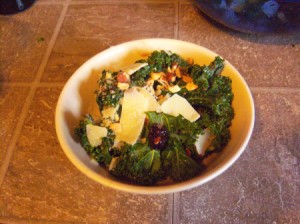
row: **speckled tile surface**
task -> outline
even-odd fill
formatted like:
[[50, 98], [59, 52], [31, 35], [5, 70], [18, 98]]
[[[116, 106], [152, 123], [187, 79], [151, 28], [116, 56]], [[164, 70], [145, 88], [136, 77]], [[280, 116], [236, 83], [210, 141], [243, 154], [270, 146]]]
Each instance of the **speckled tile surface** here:
[[19, 82], [28, 82], [33, 81], [37, 72], [40, 63], [47, 47], [62, 8], [60, 5], [54, 5], [50, 7], [42, 5], [35, 5], [23, 13], [11, 16], [0, 16], [0, 25], [1, 29], [0, 42], [0, 81]]
[[239, 160], [227, 171], [216, 179], [203, 186], [197, 188], [177, 195], [178, 209], [178, 223], [228, 223], [232, 224], [247, 223], [299, 223], [300, 219], [300, 199], [299, 195], [300, 191], [300, 173], [299, 160], [300, 156], [299, 152], [300, 138], [300, 109], [299, 104], [300, 92], [283, 93], [257, 92], [255, 90], [254, 97], [256, 105], [256, 119], [254, 133], [249, 145]]
[[0, 115], [1, 119], [0, 124], [0, 140], [1, 144], [0, 157], [0, 166], [2, 162], [10, 141], [14, 132], [21, 111], [29, 91], [29, 88], [11, 87], [5, 87], [7, 86], [2, 87], [0, 86]]
[[172, 205], [168, 203], [172, 195], [154, 196], [142, 196], [119, 192], [103, 187], [99, 184], [89, 179], [79, 172], [68, 160], [61, 149], [56, 138], [54, 127], [54, 111], [57, 99], [61, 89], [38, 88], [30, 108], [10, 165], [7, 172], [6, 177], [0, 189], [0, 216], [49, 221], [89, 223], [168, 223], [169, 216]]
[[[138, 1], [108, 0], [43, 0], [36, 3], [31, 9], [21, 14], [9, 17], [0, 17], [0, 115], [1, 119], [0, 138], [0, 223], [12, 224], [27, 223], [39, 224], [52, 223], [189, 223], [239, 224], [244, 223], [265, 223], [269, 224], [288, 223], [300, 223], [300, 176], [299, 148], [300, 144], [300, 34], [285, 36], [262, 36], [241, 34], [217, 25], [206, 18], [191, 4], [192, 0], [142, 0]], [[87, 178], [71, 164], [61, 149], [56, 136], [54, 124], [54, 111], [57, 99], [65, 82], [82, 63], [95, 54], [109, 47], [126, 41], [150, 37], [176, 38], [196, 43], [215, 51], [232, 63], [242, 73], [253, 92], [256, 110], [256, 120], [253, 135], [246, 150], [235, 164], [223, 174], [214, 180], [198, 188], [180, 193], [157, 196], [143, 196], [120, 192], [102, 186]], [[13, 146], [8, 157], [6, 151], [7, 145]], [[37, 41], [37, 37], [43, 37], [44, 41]]]
[[[54, 48], [46, 68], [42, 81], [52, 81], [50, 82], [66, 81], [81, 64], [94, 55], [111, 46], [124, 42], [136, 39], [155, 37], [174, 38], [174, 12], [175, 14], [174, 4], [130, 4], [101, 4], [79, 5], [70, 5], [65, 20]], [[113, 22], [111, 15], [114, 15]]]
[[244, 77], [250, 86], [262, 86], [277, 87], [281, 86], [292, 87], [300, 87], [300, 34], [280, 36], [281, 37], [262, 36], [242, 34], [222, 27], [207, 19], [196, 7], [191, 4], [181, 4], [179, 16], [179, 39], [196, 43], [213, 51], [222, 56], [234, 65]]

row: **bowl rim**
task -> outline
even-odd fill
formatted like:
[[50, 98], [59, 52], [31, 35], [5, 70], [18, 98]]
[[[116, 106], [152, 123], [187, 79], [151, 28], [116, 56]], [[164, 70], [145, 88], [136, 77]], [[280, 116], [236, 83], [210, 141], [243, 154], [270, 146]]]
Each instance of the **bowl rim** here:
[[217, 177], [229, 168], [239, 157], [245, 149], [250, 139], [254, 127], [255, 113], [253, 98], [250, 89], [242, 76], [231, 63], [226, 60], [225, 61], [238, 76], [238, 77], [245, 88], [250, 105], [250, 124], [248, 128], [246, 137], [237, 151], [230, 158], [218, 165], [208, 172], [199, 177], [196, 177], [186, 181], [169, 185], [145, 186], [141, 185], [137, 185], [121, 182], [106, 178], [94, 172], [82, 162], [71, 149], [65, 138], [63, 138], [63, 131], [61, 127], [61, 122], [63, 118], [61, 111], [61, 106], [64, 94], [67, 90], [67, 86], [71, 83], [75, 76], [78, 76], [81, 69], [93, 61], [102, 54], [106, 54], [114, 48], [121, 48], [141, 42], [151, 42], [164, 41], [176, 43], [187, 44], [194, 47], [199, 48], [213, 55], [220, 55], [202, 46], [193, 43], [175, 39], [161, 38], [148, 38], [146, 39], [139, 39], [119, 44], [106, 49], [98, 53], [89, 59], [84, 63], [73, 73], [65, 84], [58, 99], [55, 114], [55, 126], [57, 137], [61, 147], [68, 158], [73, 164], [76, 167], [87, 176], [97, 182], [107, 187], [126, 192], [142, 194], [161, 194], [174, 193], [194, 188], [203, 184]]

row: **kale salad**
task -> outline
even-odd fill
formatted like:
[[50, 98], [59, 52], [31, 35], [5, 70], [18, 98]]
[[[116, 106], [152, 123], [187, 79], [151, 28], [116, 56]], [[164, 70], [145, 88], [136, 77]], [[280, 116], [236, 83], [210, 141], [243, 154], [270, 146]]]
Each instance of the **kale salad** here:
[[100, 119], [95, 119], [89, 114], [85, 115], [75, 130], [81, 144], [90, 157], [102, 166], [106, 167], [109, 173], [120, 179], [142, 185], [154, 185], [165, 180], [180, 182], [193, 178], [206, 168], [203, 161], [213, 153], [220, 152], [227, 144], [230, 139], [229, 127], [234, 116], [232, 105], [233, 95], [231, 85], [231, 79], [221, 74], [224, 67], [224, 60], [217, 56], [209, 65], [199, 65], [189, 58], [185, 59], [174, 53], [166, 51], [154, 51], [145, 58], [137, 61], [132, 65], [117, 71], [104, 70], [98, 80], [99, 87], [96, 91], [96, 101], [101, 115]]

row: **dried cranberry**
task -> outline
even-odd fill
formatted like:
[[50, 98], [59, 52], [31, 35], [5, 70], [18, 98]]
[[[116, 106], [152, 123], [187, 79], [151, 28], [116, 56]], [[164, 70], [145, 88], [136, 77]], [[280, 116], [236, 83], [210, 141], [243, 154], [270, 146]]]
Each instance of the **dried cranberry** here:
[[165, 126], [158, 124], [153, 124], [150, 128], [149, 134], [148, 135], [149, 143], [151, 148], [156, 149], [163, 150], [166, 145], [168, 141], [169, 137], [169, 134]]

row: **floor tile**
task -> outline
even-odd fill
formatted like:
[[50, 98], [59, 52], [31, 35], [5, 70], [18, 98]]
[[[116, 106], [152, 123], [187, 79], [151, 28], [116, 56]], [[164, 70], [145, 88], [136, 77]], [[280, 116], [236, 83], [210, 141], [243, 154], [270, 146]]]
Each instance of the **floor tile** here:
[[175, 14], [174, 4], [139, 4], [104, 4], [70, 5], [64, 22], [46, 68], [42, 81], [65, 82], [80, 65], [93, 55], [111, 46], [124, 42], [136, 39], [155, 37], [163, 37], [174, 38], [174, 12]]
[[29, 82], [34, 80], [41, 61], [53, 32], [55, 26], [61, 12], [62, 6], [58, 5], [53, 5], [51, 7], [36, 4], [24, 12], [13, 16], [0, 16], [0, 25], [1, 29], [0, 44], [0, 81], [5, 81], [12, 82], [16, 81], [21, 82]]
[[38, 88], [29, 111], [8, 170], [3, 183], [0, 189], [0, 216], [24, 219], [41, 220], [63, 222], [94, 223], [168, 223], [169, 216], [172, 205], [168, 204], [170, 196], [166, 195], [158, 196], [147, 196], [135, 195], [120, 192], [104, 187], [81, 174], [68, 160], [59, 145], [56, 137], [54, 125], [54, 111], [58, 96], [61, 90], [56, 88]]
[[0, 140], [1, 144], [0, 157], [0, 165], [1, 165], [11, 139], [18, 121], [20, 113], [24, 104], [26, 98], [30, 88], [16, 87], [4, 87], [0, 86], [0, 115], [1, 119], [0, 124], [1, 128], [0, 129]]
[[245, 78], [250, 86], [262, 86], [275, 87], [279, 86], [292, 87], [300, 87], [300, 33], [295, 35], [277, 36], [265, 36], [242, 34], [228, 29], [216, 24], [205, 16], [195, 7], [189, 4], [183, 4], [180, 6], [179, 19], [179, 39], [196, 43], [212, 50], [225, 58], [235, 66]]
[[256, 106], [256, 119], [254, 132], [249, 145], [238, 161], [226, 172], [214, 180], [196, 189], [178, 194], [179, 200], [179, 210], [176, 223], [228, 223], [232, 224], [247, 223], [298, 223], [300, 219], [300, 200], [299, 196], [300, 190], [300, 183], [299, 185], [300, 173], [299, 167], [300, 157], [299, 149], [300, 141], [300, 110], [299, 103], [300, 93], [273, 93], [262, 92], [253, 94]]

